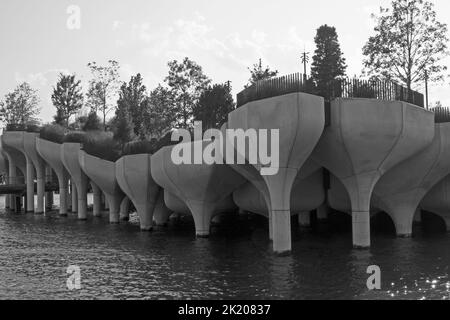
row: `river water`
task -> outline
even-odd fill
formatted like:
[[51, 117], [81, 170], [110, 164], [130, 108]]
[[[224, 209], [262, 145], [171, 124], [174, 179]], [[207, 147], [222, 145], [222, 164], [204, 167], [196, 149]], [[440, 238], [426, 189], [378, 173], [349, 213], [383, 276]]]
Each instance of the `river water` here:
[[[55, 213], [39, 216], [0, 212], [0, 299], [440, 299], [450, 299], [450, 234], [420, 234], [411, 239], [396, 239], [393, 235], [379, 234], [372, 237], [373, 246], [370, 251], [360, 251], [351, 249], [351, 233], [301, 233], [293, 228], [293, 252], [291, 256], [277, 257], [272, 254], [266, 230], [257, 224], [243, 231], [225, 232], [218, 227], [210, 239], [194, 239], [192, 223], [171, 224], [166, 228], [158, 228], [151, 233], [140, 232], [137, 222], [109, 225], [107, 216], [100, 218], [91, 217], [85, 222], [77, 221], [75, 214], [63, 219]], [[368, 291], [366, 283], [369, 276], [366, 272], [369, 265], [378, 265], [381, 270], [382, 290]], [[66, 284], [68, 276], [66, 272], [69, 265], [79, 266], [81, 271], [81, 290], [69, 291]]]

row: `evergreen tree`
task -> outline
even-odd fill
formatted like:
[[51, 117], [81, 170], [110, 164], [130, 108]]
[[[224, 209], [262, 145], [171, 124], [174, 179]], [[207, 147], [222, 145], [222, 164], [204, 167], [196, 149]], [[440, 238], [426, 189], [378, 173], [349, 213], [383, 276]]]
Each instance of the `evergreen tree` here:
[[338, 36], [335, 27], [324, 25], [319, 27], [315, 38], [316, 48], [311, 68], [311, 75], [317, 86], [318, 94], [327, 98], [329, 98], [329, 90], [330, 86], [334, 80], [345, 76], [346, 68], [346, 63], [340, 48], [340, 45], [338, 41]]
[[69, 125], [69, 120], [71, 116], [76, 114], [82, 108], [83, 104], [83, 97], [81, 85], [81, 81], [75, 81], [75, 75], [68, 75], [60, 74], [56, 87], [53, 88], [53, 93], [51, 97], [53, 104], [57, 108], [57, 113], [54, 118], [56, 123], [66, 127], [70, 126]]

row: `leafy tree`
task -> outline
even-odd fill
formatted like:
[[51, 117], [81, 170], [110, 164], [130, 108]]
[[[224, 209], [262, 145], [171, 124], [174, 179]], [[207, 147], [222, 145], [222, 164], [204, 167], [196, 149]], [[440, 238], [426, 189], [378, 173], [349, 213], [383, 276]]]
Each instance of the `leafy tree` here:
[[16, 124], [25, 125], [38, 122], [37, 116], [41, 110], [39, 106], [40, 100], [36, 90], [32, 88], [28, 83], [24, 82], [18, 86], [11, 92], [5, 95], [4, 101], [0, 101], [0, 119], [7, 124]]
[[114, 126], [113, 133], [114, 131], [114, 139], [119, 142], [122, 146], [129, 142], [133, 140], [134, 136], [133, 124], [130, 113], [128, 109], [124, 107], [117, 109], [116, 116], [113, 122]]
[[118, 111], [123, 112], [123, 110], [127, 110], [127, 117], [129, 116], [134, 128], [134, 134], [142, 138], [145, 136], [144, 121], [145, 114], [148, 103], [148, 98], [146, 92], [146, 87], [142, 83], [142, 78], [140, 74], [136, 74], [138, 75], [132, 77], [128, 84], [124, 83], [122, 85], [119, 92], [119, 99], [117, 102], [117, 107], [116, 116], [118, 116]]
[[369, 38], [363, 49], [365, 57], [364, 63], [367, 73], [371, 75], [377, 75], [400, 83], [411, 89], [417, 84], [425, 80], [425, 70], [430, 81], [438, 81], [443, 79], [443, 72], [448, 69], [441, 61], [448, 55], [447, 46], [447, 25], [437, 21], [434, 5], [430, 2], [419, 0], [393, 0], [391, 8], [381, 8], [378, 16], [372, 15], [376, 22], [375, 35]]
[[106, 66], [100, 66], [93, 62], [89, 63], [88, 65], [94, 78], [89, 82], [89, 89], [87, 94], [88, 100], [88, 104], [91, 108], [92, 111], [96, 113], [100, 111], [103, 116], [103, 126], [106, 131], [106, 116], [112, 109], [111, 101], [116, 94], [119, 86], [119, 71], [120, 67], [117, 61], [110, 60]]
[[190, 127], [193, 114], [193, 107], [197, 102], [201, 94], [210, 83], [211, 81], [203, 72], [202, 67], [195, 62], [186, 57], [181, 63], [175, 60], [168, 63], [169, 69], [169, 74], [165, 80], [169, 87], [173, 98], [173, 107], [172, 107], [178, 127], [186, 128]]
[[336, 28], [327, 25], [323, 25], [318, 28], [315, 38], [316, 48], [312, 61], [311, 70], [311, 75], [317, 86], [318, 94], [328, 98], [328, 89], [333, 80], [340, 78], [345, 76], [346, 68], [346, 62], [341, 51]]
[[84, 121], [81, 123], [81, 127], [83, 131], [97, 131], [101, 129], [101, 126], [100, 119], [96, 113], [92, 111], [91, 111], [87, 117], [85, 119], [80, 117], [79, 120]]
[[264, 68], [262, 65], [262, 59], [259, 59], [259, 62], [253, 65], [252, 69], [248, 68], [250, 72], [251, 76], [248, 83], [245, 88], [247, 88], [259, 81], [270, 79], [277, 76], [278, 75], [278, 71], [277, 70], [273, 71], [267, 66]]
[[56, 85], [53, 89], [53, 93], [51, 97], [53, 104], [57, 108], [57, 113], [55, 117], [55, 122], [66, 127], [70, 126], [69, 125], [69, 120], [71, 116], [76, 114], [82, 108], [83, 104], [83, 97], [81, 85], [81, 80], [75, 81], [75, 75], [65, 75], [61, 73], [59, 76], [58, 81]]
[[193, 112], [195, 120], [202, 121], [203, 130], [214, 128], [220, 128], [226, 121], [227, 123], [228, 114], [235, 109], [235, 103], [231, 91], [231, 87], [229, 82], [224, 84], [216, 84], [208, 88], [202, 93], [196, 106], [195, 107]]
[[158, 85], [150, 94], [147, 103], [146, 111], [144, 114], [144, 124], [146, 135], [148, 139], [159, 139], [164, 136], [167, 132], [171, 130], [176, 121], [176, 115], [173, 111], [173, 100], [172, 91], [160, 85]]

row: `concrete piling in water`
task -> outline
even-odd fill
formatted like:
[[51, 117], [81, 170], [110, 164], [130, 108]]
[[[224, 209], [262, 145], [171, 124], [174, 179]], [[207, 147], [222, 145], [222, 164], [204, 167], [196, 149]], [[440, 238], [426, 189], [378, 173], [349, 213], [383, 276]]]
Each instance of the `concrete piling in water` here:
[[[325, 122], [324, 105], [324, 100], [320, 97], [302, 93], [293, 93], [282, 96], [251, 102], [237, 109], [229, 114], [227, 129], [242, 130], [246, 131], [250, 129], [261, 130], [278, 130], [279, 138], [278, 144], [279, 154], [278, 170], [275, 175], [260, 175], [261, 163], [250, 163], [249, 154], [243, 154], [238, 150], [231, 150], [247, 160], [250, 165], [241, 166], [240, 170], [247, 170], [245, 177], [257, 188], [263, 193], [270, 211], [269, 215], [270, 233], [273, 240], [273, 250], [277, 253], [291, 252], [290, 209], [290, 202], [292, 186], [300, 170], [310, 155], [317, 143], [323, 131]], [[227, 146], [234, 145], [234, 138], [226, 134], [227, 152], [231, 152]]]
[[36, 141], [36, 149], [39, 154], [56, 174], [58, 181], [59, 187], [60, 205], [59, 214], [62, 216], [66, 216], [68, 213], [68, 192], [69, 174], [66, 169], [61, 159], [61, 151], [62, 145], [49, 141], [43, 139], [37, 138]]
[[88, 179], [86, 175], [80, 166], [78, 158], [81, 151], [81, 145], [78, 143], [63, 143], [61, 149], [61, 158], [64, 166], [70, 175], [71, 179], [72, 187], [72, 200], [78, 200], [76, 201], [72, 201], [72, 211], [76, 211], [78, 215], [79, 220], [87, 220], [87, 193]]
[[120, 208], [125, 195], [117, 183], [115, 163], [111, 161], [105, 160], [91, 155], [80, 149], [78, 156], [79, 164], [83, 171], [106, 195], [109, 206], [109, 223], [116, 224], [120, 222]]
[[450, 173], [450, 123], [435, 124], [435, 132], [433, 141], [427, 148], [409, 158], [385, 173], [377, 184], [374, 190], [374, 205], [381, 209], [390, 215], [394, 222], [398, 237], [410, 237], [412, 234], [412, 229], [414, 216], [421, 201], [431, 188]]
[[340, 98], [331, 102], [331, 125], [326, 129], [312, 155], [313, 159], [327, 169], [339, 179], [345, 187], [350, 199], [352, 210], [352, 223], [353, 245], [357, 248], [370, 248], [370, 203], [373, 190], [380, 177], [393, 167], [427, 147], [432, 141], [434, 134], [434, 114], [422, 108], [403, 102], [393, 102], [369, 99], [344, 99]]

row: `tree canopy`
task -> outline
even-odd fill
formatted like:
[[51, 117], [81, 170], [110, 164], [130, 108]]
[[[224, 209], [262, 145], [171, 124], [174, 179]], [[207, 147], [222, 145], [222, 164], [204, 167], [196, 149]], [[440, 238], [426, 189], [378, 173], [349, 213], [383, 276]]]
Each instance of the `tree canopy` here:
[[252, 67], [247, 69], [250, 71], [250, 78], [246, 87], [247, 88], [259, 81], [270, 79], [277, 76], [279, 71], [275, 70], [271, 70], [269, 66], [263, 67], [262, 63], [262, 59], [260, 58], [258, 63], [254, 64]]
[[81, 109], [83, 105], [83, 96], [81, 84], [81, 80], [75, 81], [75, 75], [65, 75], [61, 73], [59, 76], [58, 81], [56, 85], [53, 89], [53, 93], [51, 97], [53, 104], [56, 108], [57, 112], [55, 116], [55, 123], [61, 125], [67, 128], [69, 125], [69, 121], [70, 117], [78, 113]]
[[165, 81], [169, 87], [173, 101], [173, 107], [172, 109], [175, 116], [177, 127], [188, 128], [192, 125], [193, 107], [197, 102], [202, 92], [207, 88], [211, 81], [203, 72], [202, 67], [195, 62], [186, 57], [181, 63], [175, 60], [168, 63], [169, 71], [169, 75], [166, 77]]
[[323, 96], [327, 96], [328, 94], [327, 89], [330, 83], [337, 78], [344, 77], [346, 72], [346, 62], [340, 47], [336, 30], [336, 28], [327, 25], [323, 25], [318, 28], [315, 38], [316, 49], [312, 60], [311, 71], [311, 75], [317, 86], [318, 93]]
[[113, 106], [112, 102], [117, 93], [118, 88], [120, 84], [119, 75], [119, 71], [120, 67], [118, 62], [113, 60], [109, 60], [107, 66], [99, 66], [95, 61], [88, 64], [93, 77], [89, 83], [89, 89], [87, 95], [88, 100], [87, 102], [92, 111], [96, 113], [100, 111], [103, 116], [103, 125], [106, 130], [106, 115], [112, 110]]
[[26, 82], [19, 84], [12, 92], [6, 94], [3, 101], [0, 101], [0, 119], [7, 124], [18, 124], [23, 125], [39, 123], [37, 116], [41, 110], [39, 106], [40, 100], [36, 91]]
[[448, 54], [447, 45], [448, 41], [447, 30], [447, 25], [438, 21], [433, 3], [421, 0], [393, 0], [390, 8], [380, 8], [379, 15], [372, 15], [376, 22], [375, 35], [371, 36], [362, 51], [366, 57], [364, 61], [365, 71], [369, 75], [396, 81], [410, 89], [424, 81], [427, 73], [430, 81], [438, 81], [443, 79], [443, 73], [447, 68], [442, 61]]

